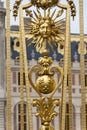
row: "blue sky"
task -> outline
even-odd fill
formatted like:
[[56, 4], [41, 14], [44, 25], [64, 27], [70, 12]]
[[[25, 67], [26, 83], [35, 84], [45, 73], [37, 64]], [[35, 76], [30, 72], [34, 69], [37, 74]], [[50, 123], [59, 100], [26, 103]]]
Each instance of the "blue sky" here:
[[[74, 21], [73, 21], [71, 17], [71, 33], [79, 33], [79, 0], [73, 0], [76, 6], [76, 10], [77, 14]], [[84, 4], [84, 34], [87, 34], [87, 0], [83, 0]], [[11, 25], [12, 25], [18, 24], [18, 18], [17, 21], [14, 21], [14, 18], [12, 16], [12, 11], [13, 9], [12, 8], [15, 1], [16, 0], [11, 0]], [[63, 3], [66, 3], [67, 0], [60, 0], [62, 4]], [[28, 0], [23, 0], [23, 3], [27, 2], [26, 3], [30, 1]], [[6, 0], [1, 0], [4, 1], [6, 4]]]

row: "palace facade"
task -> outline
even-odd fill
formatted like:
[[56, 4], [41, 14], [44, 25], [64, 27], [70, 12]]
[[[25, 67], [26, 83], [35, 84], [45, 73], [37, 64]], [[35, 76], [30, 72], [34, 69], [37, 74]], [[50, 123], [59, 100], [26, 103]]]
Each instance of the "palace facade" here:
[[[12, 31], [11, 36], [11, 72], [12, 96], [12, 130], [20, 130], [20, 88], [19, 90], [20, 83], [19, 56], [19, 52], [18, 54], [19, 48], [19, 43], [16, 42], [17, 38], [18, 27], [16, 26], [12, 27], [11, 26]], [[78, 34], [71, 34], [71, 40], [72, 66], [72, 96], [73, 116], [73, 130], [81, 130], [81, 93], [80, 74], [80, 51], [79, 47], [80, 37]], [[5, 34], [5, 17], [6, 13], [4, 7], [3, 2], [0, 1], [0, 130], [6, 130], [6, 86], [6, 45]], [[54, 60], [53, 64], [63, 66], [63, 56], [64, 50], [60, 45], [57, 50], [58, 51], [53, 52], [50, 54]], [[28, 47], [28, 66], [29, 68], [36, 64], [37, 64], [37, 59], [39, 56], [39, 55], [34, 49], [32, 45], [29, 49]], [[85, 86], [87, 87], [87, 45], [87, 37], [85, 34], [84, 39], [84, 43], [86, 47], [85, 46], [86, 49], [84, 50], [85, 60]], [[35, 117], [35, 114], [36, 110], [34, 107], [32, 111], [33, 125], [34, 130], [38, 130], [40, 125], [40, 121], [39, 118]], [[24, 130], [28, 130], [27, 119], [26, 99], [25, 91], [27, 91], [24, 88], [24, 95], [25, 99], [24, 108]], [[59, 114], [57, 117], [55, 117], [52, 123], [53, 124], [55, 128], [59, 130], [60, 122], [60, 109], [57, 109], [57, 110]], [[68, 96], [67, 94], [66, 113], [66, 125], [65, 129], [68, 130], [69, 130], [69, 117], [68, 100]], [[38, 96], [31, 86], [30, 90], [31, 94], [31, 100]], [[60, 98], [61, 98], [61, 89], [60, 87], [56, 93], [55, 92], [55, 97]], [[33, 73], [33, 80], [35, 81], [37, 77]], [[86, 122], [87, 120], [87, 103], [86, 105]], [[58, 75], [57, 76], [56, 74], [55, 79], [58, 80]], [[86, 96], [86, 103], [87, 101], [87, 94]], [[13, 30], [15, 32], [15, 36], [13, 32]], [[24, 86], [25, 84], [25, 78], [24, 80]], [[68, 82], [67, 85], [68, 87]]]

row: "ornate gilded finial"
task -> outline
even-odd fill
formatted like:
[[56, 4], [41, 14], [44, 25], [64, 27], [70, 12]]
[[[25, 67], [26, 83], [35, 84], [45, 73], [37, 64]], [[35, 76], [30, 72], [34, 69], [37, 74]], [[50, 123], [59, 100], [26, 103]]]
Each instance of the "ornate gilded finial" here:
[[[43, 57], [40, 57], [38, 61], [39, 64], [34, 66], [31, 69], [30, 67], [29, 74], [29, 79], [30, 83], [37, 93], [39, 94], [40, 98], [38, 99], [33, 99], [32, 105], [34, 106], [32, 107], [37, 107], [38, 111], [36, 112], [36, 116], [39, 116], [41, 119], [41, 125], [40, 130], [46, 130], [46, 129], [50, 130], [54, 130], [54, 128], [55, 127], [51, 126], [51, 121], [53, 120], [54, 116], [56, 116], [59, 114], [55, 111], [55, 107], [60, 105], [60, 99], [53, 99], [52, 96], [59, 87], [61, 84], [63, 79], [63, 75], [62, 68], [61, 68], [58, 66], [51, 66], [51, 65], [53, 61], [51, 57], [48, 57], [49, 52], [47, 52], [49, 51], [45, 48], [42, 53], [43, 55]], [[60, 78], [58, 83], [56, 85], [56, 82], [54, 78], [54, 76], [56, 72], [59, 72], [60, 74]], [[34, 83], [32, 79], [32, 73], [36, 71], [34, 70], [37, 70], [37, 78], [35, 84]]]
[[48, 57], [49, 51], [46, 49], [44, 49], [42, 53], [44, 55], [42, 56]]
[[67, 0], [71, 8], [71, 15], [73, 18], [74, 21], [74, 17], [76, 16], [76, 8], [74, 3], [73, 0]]
[[43, 97], [45, 98], [38, 99], [34, 99], [32, 105], [33, 103], [33, 106], [38, 108], [38, 113], [37, 111], [36, 116], [39, 116], [41, 119], [41, 125], [42, 123], [40, 130], [54, 130], [54, 128], [55, 127], [51, 126], [51, 124], [50, 124], [54, 117], [55, 116], [59, 115], [58, 114], [54, 109], [55, 109], [55, 107], [60, 105], [60, 100], [59, 99], [55, 99], [49, 98]]
[[13, 15], [16, 21], [16, 18], [18, 14], [18, 9], [20, 4], [22, 0], [16, 0], [14, 5], [13, 8]]
[[[51, 65], [53, 62], [52, 57], [48, 57], [48, 50], [46, 49], [44, 49], [43, 53], [43, 57], [40, 57], [38, 60], [38, 65], [33, 66], [29, 71], [29, 79], [32, 86], [38, 93], [38, 94], [42, 95], [43, 94], [49, 94], [54, 93], [54, 92], [58, 86], [60, 86], [61, 83], [63, 78], [63, 73], [61, 68], [57, 66], [51, 66]], [[57, 71], [61, 74], [59, 84], [56, 85], [56, 83], [54, 77], [55, 72], [57, 72]], [[32, 73], [36, 68], [37, 70], [37, 75], [38, 77], [35, 84], [33, 83], [32, 78]]]
[[43, 66], [46, 67], [47, 67], [53, 63], [53, 61], [51, 57], [48, 57], [49, 52], [48, 51], [47, 49], [44, 49], [42, 53], [43, 55], [43, 57], [41, 57], [38, 59], [38, 63]]
[[31, 0], [31, 3], [39, 8], [39, 7], [43, 9], [46, 9], [53, 6], [57, 4], [59, 0]]

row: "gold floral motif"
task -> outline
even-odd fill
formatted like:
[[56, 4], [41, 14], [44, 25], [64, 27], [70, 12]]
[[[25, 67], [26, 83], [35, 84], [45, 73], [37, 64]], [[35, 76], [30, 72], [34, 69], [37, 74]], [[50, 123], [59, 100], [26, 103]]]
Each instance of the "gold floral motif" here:
[[53, 117], [58, 115], [58, 113], [54, 110], [56, 106], [59, 106], [60, 104], [60, 100], [59, 99], [55, 99], [49, 98], [44, 97], [44, 98], [37, 99], [33, 99], [33, 101], [32, 105], [35, 107], [37, 107], [38, 113], [37, 111], [36, 116], [39, 116], [41, 119], [41, 123], [45, 126], [49, 126], [50, 123], [53, 119]]

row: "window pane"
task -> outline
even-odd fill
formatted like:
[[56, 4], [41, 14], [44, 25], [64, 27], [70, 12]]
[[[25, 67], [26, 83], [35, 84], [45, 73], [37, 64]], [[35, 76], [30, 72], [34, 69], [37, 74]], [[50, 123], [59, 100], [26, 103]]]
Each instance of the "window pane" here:
[[24, 113], [26, 113], [26, 104], [24, 104]]
[[18, 113], [20, 113], [20, 103], [18, 106]]
[[65, 130], [69, 130], [69, 104], [66, 104], [66, 112], [65, 125]]
[[[25, 73], [23, 73], [23, 85], [27, 84], [26, 83], [25, 78]], [[20, 72], [18, 72], [18, 85], [20, 85]]]
[[20, 128], [20, 124], [19, 123], [18, 130], [22, 130]]
[[20, 115], [18, 115], [18, 120], [20, 123]]
[[13, 72], [13, 84], [16, 84], [16, 72]]
[[[18, 104], [18, 115], [17, 113], [18, 119], [18, 130], [21, 130], [21, 106], [22, 105]], [[27, 128], [27, 118], [26, 115], [27, 117], [26, 111], [27, 113], [26, 108], [27, 110], [26, 104], [24, 104], [24, 130], [27, 130], [26, 126]]]
[[26, 122], [26, 115], [24, 115], [24, 122]]
[[72, 85], [75, 85], [75, 74], [72, 74]]
[[24, 130], [26, 130], [26, 122], [24, 125]]
[[85, 75], [85, 86], [87, 86], [87, 75]]
[[18, 71], [18, 85], [20, 85], [20, 73]]
[[86, 130], [87, 130], [87, 104], [85, 105], [86, 107]]

